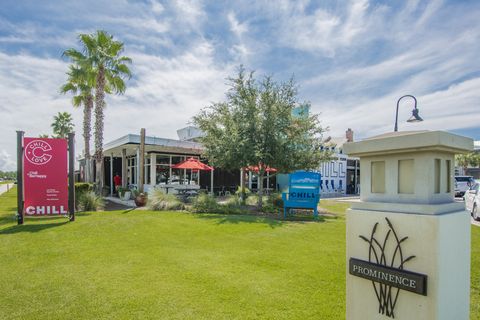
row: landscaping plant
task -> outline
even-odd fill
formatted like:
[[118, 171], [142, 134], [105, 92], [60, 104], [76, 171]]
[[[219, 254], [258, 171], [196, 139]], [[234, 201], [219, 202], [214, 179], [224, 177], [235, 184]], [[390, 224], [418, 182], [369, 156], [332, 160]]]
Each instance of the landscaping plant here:
[[103, 209], [105, 204], [104, 203], [103, 198], [97, 195], [94, 192], [90, 191], [82, 194], [78, 197], [78, 206], [81, 211], [96, 211], [101, 210]]
[[162, 190], [154, 189], [148, 196], [147, 206], [149, 210], [159, 211], [164, 210], [184, 210], [184, 205], [175, 195], [171, 194], [165, 194]]

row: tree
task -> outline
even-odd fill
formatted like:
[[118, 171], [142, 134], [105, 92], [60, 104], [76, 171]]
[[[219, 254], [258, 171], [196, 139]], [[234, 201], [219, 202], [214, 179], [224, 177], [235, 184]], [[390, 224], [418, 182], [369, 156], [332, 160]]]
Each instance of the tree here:
[[92, 112], [94, 105], [93, 89], [95, 86], [95, 72], [86, 65], [83, 68], [78, 65], [82, 63], [82, 61], [77, 61], [75, 55], [70, 56], [70, 51], [66, 50], [63, 55], [71, 58], [73, 64], [69, 66], [68, 77], [67, 82], [60, 88], [60, 92], [64, 94], [69, 93], [75, 94], [72, 100], [73, 107], [78, 107], [83, 106], [83, 128], [84, 148], [84, 152], [86, 167], [85, 173], [87, 182], [93, 182], [93, 177], [91, 167], [91, 162], [90, 145]]
[[306, 102], [299, 103], [297, 88], [293, 79], [285, 83], [276, 83], [271, 77], [267, 76], [261, 81], [254, 80], [253, 72], [246, 74], [244, 68], [240, 67], [237, 77], [229, 79], [230, 83], [230, 88], [226, 95], [226, 101], [213, 104], [203, 109], [192, 121], [206, 134], [200, 139], [205, 148], [205, 155], [212, 165], [228, 169], [236, 169], [249, 166], [258, 166], [259, 188], [259, 208], [262, 208], [263, 181], [268, 167], [275, 168], [280, 172], [286, 173], [301, 169], [318, 169], [321, 162], [330, 158], [330, 154], [324, 151], [322, 147], [322, 135], [324, 130], [320, 125], [319, 116], [315, 114], [309, 114], [310, 104]]
[[113, 36], [104, 31], [99, 30], [92, 34], [80, 34], [79, 38], [83, 48], [82, 52], [72, 49], [67, 49], [66, 54], [76, 62], [81, 69], [94, 71], [95, 77], [95, 105], [94, 112], [95, 116], [94, 131], [94, 136], [95, 148], [94, 157], [96, 164], [96, 177], [97, 191], [100, 192], [103, 188], [103, 141], [104, 121], [105, 95], [110, 89], [117, 94], [123, 94], [127, 88], [124, 80], [131, 77], [131, 72], [128, 65], [132, 60], [125, 56], [120, 56], [125, 46], [122, 42], [113, 40]]
[[61, 138], [65, 139], [67, 138], [69, 133], [73, 132], [74, 126], [73, 122], [72, 124], [73, 119], [71, 114], [67, 112], [59, 112], [55, 117], [54, 115], [54, 120], [51, 126], [53, 130], [54, 136], [56, 138]]
[[471, 167], [476, 167], [480, 166], [480, 154], [475, 152], [469, 152], [471, 153], [461, 154], [457, 154], [455, 157], [456, 164], [462, 167], [464, 172], [465, 173], [466, 173], [466, 169], [470, 166]]

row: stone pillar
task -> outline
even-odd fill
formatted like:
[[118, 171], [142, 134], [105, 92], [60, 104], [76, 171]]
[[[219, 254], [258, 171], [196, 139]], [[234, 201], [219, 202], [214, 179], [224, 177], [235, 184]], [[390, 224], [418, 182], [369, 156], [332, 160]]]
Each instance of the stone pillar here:
[[469, 320], [470, 266], [470, 214], [465, 211], [464, 203], [454, 201], [454, 154], [473, 150], [473, 140], [441, 131], [412, 132], [395, 132], [344, 145], [344, 152], [350, 156], [360, 157], [361, 174], [360, 179], [361, 190], [360, 201], [353, 201], [347, 215], [347, 319], [365, 320], [370, 319], [446, 319]]

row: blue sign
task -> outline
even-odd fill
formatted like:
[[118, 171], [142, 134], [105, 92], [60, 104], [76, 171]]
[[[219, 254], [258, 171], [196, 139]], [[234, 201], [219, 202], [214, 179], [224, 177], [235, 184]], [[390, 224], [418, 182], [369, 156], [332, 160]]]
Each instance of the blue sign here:
[[320, 197], [321, 177], [320, 173], [304, 171], [298, 171], [291, 174], [289, 180], [289, 192], [281, 194], [284, 204], [284, 218], [291, 209], [312, 209], [314, 213], [314, 217], [318, 218], [318, 212], [317, 208]]

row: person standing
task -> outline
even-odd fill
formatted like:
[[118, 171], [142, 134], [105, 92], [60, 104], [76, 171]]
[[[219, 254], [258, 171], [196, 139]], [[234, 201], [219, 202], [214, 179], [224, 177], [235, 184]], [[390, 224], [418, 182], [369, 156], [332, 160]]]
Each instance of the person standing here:
[[121, 175], [120, 177], [118, 173], [117, 172], [113, 179], [116, 192], [118, 193], [118, 188], [120, 188], [122, 184], [122, 180]]

